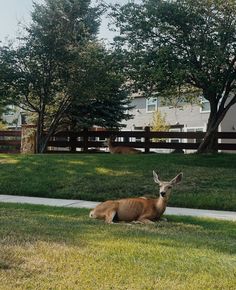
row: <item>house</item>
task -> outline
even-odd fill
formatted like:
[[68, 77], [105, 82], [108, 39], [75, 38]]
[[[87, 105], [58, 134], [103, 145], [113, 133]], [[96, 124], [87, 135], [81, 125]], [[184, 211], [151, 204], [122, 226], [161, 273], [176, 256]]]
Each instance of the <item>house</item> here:
[[25, 123], [25, 116], [22, 109], [13, 105], [9, 105], [6, 109], [2, 116], [1, 115], [1, 120], [5, 123], [8, 128], [8, 129], [12, 129], [17, 130], [21, 128], [21, 125]]
[[[139, 95], [135, 95], [132, 99], [131, 104], [134, 108], [130, 112], [133, 116], [133, 118], [127, 121], [122, 122], [124, 126], [123, 130], [129, 130], [134, 131], [143, 130], [147, 126], [152, 126], [153, 114], [157, 109], [165, 117], [166, 121], [170, 126], [169, 131], [190, 132], [202, 132], [206, 131], [207, 125], [208, 120], [210, 112], [210, 105], [208, 101], [204, 99], [201, 100], [201, 105], [197, 105], [185, 104], [177, 108], [166, 106], [161, 103], [160, 99], [156, 98], [146, 98]], [[219, 131], [226, 132], [236, 132], [236, 103], [227, 113], [219, 128]], [[199, 142], [199, 140], [176, 139], [172, 139], [168, 141], [177, 142]], [[224, 143], [235, 143], [235, 140], [224, 140]]]

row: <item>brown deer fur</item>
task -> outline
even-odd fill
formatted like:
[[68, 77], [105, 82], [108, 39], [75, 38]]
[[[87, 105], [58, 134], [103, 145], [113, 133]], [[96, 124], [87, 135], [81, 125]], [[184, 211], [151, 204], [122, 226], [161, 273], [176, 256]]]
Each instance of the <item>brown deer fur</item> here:
[[131, 147], [125, 146], [113, 146], [113, 142], [115, 138], [110, 137], [109, 139], [108, 137], [107, 143], [110, 153], [115, 154], [136, 154], [141, 153], [141, 151]]
[[131, 198], [116, 200], [109, 200], [102, 203], [96, 206], [90, 213], [90, 217], [92, 218], [105, 220], [106, 223], [113, 223], [114, 221], [118, 221], [144, 223], [152, 223], [160, 219], [166, 208], [170, 195], [172, 187], [180, 182], [182, 178], [183, 174], [179, 173], [176, 177], [169, 182], [160, 181], [158, 176], [154, 170], [153, 172], [154, 181], [159, 185], [160, 189], [159, 191], [160, 195], [158, 198], [154, 199], [142, 197], [136, 198]]

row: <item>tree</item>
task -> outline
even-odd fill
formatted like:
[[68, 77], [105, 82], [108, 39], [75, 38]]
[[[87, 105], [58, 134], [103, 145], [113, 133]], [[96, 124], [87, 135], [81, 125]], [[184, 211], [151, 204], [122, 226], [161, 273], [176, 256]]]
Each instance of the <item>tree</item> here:
[[77, 70], [76, 78], [79, 80], [74, 82], [74, 87], [75, 95], [69, 108], [67, 111], [67, 116], [70, 121], [70, 123], [78, 128], [89, 128], [94, 125], [102, 127], [115, 128], [123, 126], [119, 123], [125, 119], [131, 118], [127, 112], [130, 108], [130, 100], [127, 98], [128, 92], [125, 85], [125, 79], [117, 63], [116, 57], [112, 51], [108, 51], [102, 44], [92, 42], [88, 44], [82, 56], [75, 59], [75, 67], [85, 68], [82, 70]]
[[[153, 114], [153, 117], [151, 125], [151, 130], [154, 131], [160, 131], [158, 132], [165, 131], [169, 131], [170, 127], [166, 120], [166, 114], [162, 114], [160, 111], [156, 110]], [[159, 138], [154, 138], [154, 141], [158, 142], [162, 142], [166, 140], [167, 139]]]
[[[9, 108], [10, 103], [8, 103], [7, 99], [0, 95], [1, 96], [0, 101], [0, 130], [7, 130], [7, 124], [5, 120], [4, 119], [4, 114], [8, 114], [10, 110], [11, 112], [12, 110], [12, 108]], [[0, 69], [1, 67], [1, 62], [0, 64]], [[0, 70], [0, 75], [1, 73], [1, 68]], [[1, 79], [1, 75], [0, 77]]]
[[216, 135], [219, 125], [228, 111], [236, 102], [236, 2], [232, 0], [228, 1], [218, 0], [145, 0], [139, 4], [132, 2], [123, 6], [117, 5], [112, 8], [112, 15], [122, 36], [115, 38], [117, 51], [126, 58], [126, 71], [130, 78], [134, 81], [135, 87], [144, 91], [149, 95], [155, 93], [165, 97], [169, 95], [175, 97], [182, 91], [188, 95], [189, 90], [200, 91], [202, 95], [210, 104], [210, 114], [207, 127], [207, 132], [204, 139], [200, 145], [198, 152], [205, 152], [216, 151]]
[[166, 118], [166, 114], [163, 114], [158, 110], [153, 113], [152, 125], [151, 126], [153, 131], [168, 131], [170, 129], [170, 125], [167, 123]]
[[49, 139], [55, 131], [66, 110], [70, 105], [74, 96], [74, 76], [77, 70], [74, 65], [74, 58], [82, 55], [85, 46], [89, 41], [94, 41], [98, 30], [100, 11], [96, 8], [90, 8], [90, 0], [46, 0], [44, 4], [34, 4], [34, 10], [32, 13], [32, 24], [26, 29], [27, 33], [26, 37], [20, 39], [20, 43], [17, 47], [12, 45], [4, 46], [0, 48], [0, 92], [3, 98], [11, 101], [11, 103], [17, 104], [25, 110], [37, 114], [37, 152], [43, 152]]

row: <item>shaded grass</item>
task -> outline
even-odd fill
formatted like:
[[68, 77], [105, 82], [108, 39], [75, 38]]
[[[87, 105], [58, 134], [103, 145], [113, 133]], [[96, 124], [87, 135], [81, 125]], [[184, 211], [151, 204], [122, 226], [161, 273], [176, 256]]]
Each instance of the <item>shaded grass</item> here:
[[229, 210], [236, 210], [236, 154], [200, 155], [166, 154], [121, 155], [100, 154], [60, 155], [2, 155], [0, 157], [0, 194], [10, 194], [61, 198], [80, 199], [100, 201], [124, 197], [149, 195], [147, 196], [156, 196], [158, 189], [154, 183], [152, 177], [152, 171], [153, 169], [159, 172], [162, 179], [167, 180], [173, 178], [178, 172], [183, 171], [184, 177], [182, 184], [175, 188], [169, 204], [173, 206]]
[[160, 222], [155, 225], [107, 225], [100, 221], [88, 219], [88, 210], [80, 209], [51, 208], [42, 206], [0, 204], [0, 237], [1, 241], [0, 256], [0, 289], [92, 289], [96, 290], [117, 289], [223, 289], [235, 289], [236, 269], [236, 222], [231, 222], [183, 217], [169, 217], [169, 223]]

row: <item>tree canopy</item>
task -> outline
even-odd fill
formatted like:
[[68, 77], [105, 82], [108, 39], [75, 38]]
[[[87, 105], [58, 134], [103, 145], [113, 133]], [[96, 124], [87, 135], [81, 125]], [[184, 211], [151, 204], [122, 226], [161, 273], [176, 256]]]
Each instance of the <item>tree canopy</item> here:
[[211, 110], [208, 123], [206, 136], [199, 148], [199, 152], [214, 150], [214, 137], [219, 125], [228, 111], [236, 102], [236, 2], [232, 0], [228, 1], [218, 0], [144, 0], [140, 4], [132, 1], [125, 5], [114, 5], [111, 14], [115, 20], [115, 24], [121, 35], [115, 39], [117, 51], [123, 56], [127, 74], [134, 83], [135, 88], [143, 90], [147, 95], [156, 94], [163, 97], [182, 97], [199, 94], [209, 101]]
[[76, 69], [77, 68], [84, 68], [82, 69], [77, 69], [76, 77], [78, 81], [74, 81], [73, 92], [74, 90], [74, 97], [67, 111], [67, 123], [69, 119], [74, 127], [79, 127], [90, 128], [94, 125], [107, 128], [117, 128], [122, 126], [120, 122], [131, 117], [127, 112], [130, 107], [130, 102], [128, 98], [128, 90], [125, 85], [125, 77], [119, 69], [114, 52], [106, 49], [102, 44], [92, 42], [88, 44], [83, 52], [82, 58], [78, 53], [76, 60], [74, 59]]
[[[21, 107], [25, 110], [36, 114], [38, 152], [43, 152], [49, 139], [56, 130], [63, 120], [71, 114], [80, 127], [87, 126], [89, 116], [84, 113], [84, 109], [89, 110], [89, 108], [96, 109], [108, 126], [110, 116], [101, 115], [104, 106], [108, 109], [108, 105], [117, 114], [110, 124], [112, 126], [124, 117], [125, 103], [125, 94], [121, 87], [121, 78], [109, 67], [105, 65], [105, 60], [110, 58], [110, 54], [102, 45], [98, 45], [96, 37], [98, 32], [102, 10], [97, 7], [91, 7], [91, 0], [47, 0], [42, 4], [34, 4], [32, 15], [32, 22], [26, 29], [26, 36], [19, 39], [19, 44], [0, 46], [0, 91], [2, 98], [7, 99]], [[94, 125], [95, 119], [90, 118], [90, 125]], [[104, 77], [99, 81], [98, 74]], [[105, 83], [104, 89], [101, 82]]]

